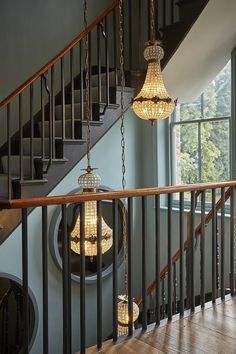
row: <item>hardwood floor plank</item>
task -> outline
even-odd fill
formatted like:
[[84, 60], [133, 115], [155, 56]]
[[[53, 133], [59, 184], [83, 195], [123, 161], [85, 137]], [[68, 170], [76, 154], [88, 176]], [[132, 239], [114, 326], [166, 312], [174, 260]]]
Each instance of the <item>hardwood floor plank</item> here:
[[[136, 353], [145, 354], [164, 354], [167, 352], [164, 352], [159, 349], [152, 347], [136, 338], [132, 338], [119, 344], [114, 344], [114, 346], [110, 340], [109, 343], [105, 343], [103, 347], [99, 352], [101, 354], [138, 354]], [[97, 349], [95, 348], [91, 348], [86, 352], [89, 354], [93, 354], [97, 353]]]
[[[112, 341], [105, 342], [102, 349], [98, 353], [105, 354], [174, 354], [180, 353], [185, 354], [236, 354], [236, 299], [232, 299], [224, 303], [211, 307], [209, 303], [207, 307], [204, 311], [198, 312], [190, 316], [155, 329], [145, 334], [138, 334], [136, 331], [136, 337], [122, 341], [114, 345]], [[98, 352], [94, 346], [87, 351], [88, 354], [94, 354]]]
[[219, 305], [213, 308], [194, 315], [189, 317], [187, 320], [189, 322], [193, 322], [206, 329], [209, 329], [218, 333], [220, 333], [226, 336], [231, 338], [236, 339], [236, 318], [230, 317], [223, 314], [220, 310], [220, 307], [223, 305]]

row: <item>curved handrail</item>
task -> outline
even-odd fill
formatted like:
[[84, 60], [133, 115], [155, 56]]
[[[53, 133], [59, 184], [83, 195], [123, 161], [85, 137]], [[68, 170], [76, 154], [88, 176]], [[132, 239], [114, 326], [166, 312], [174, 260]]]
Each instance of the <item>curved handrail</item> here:
[[76, 45], [89, 33], [106, 17], [118, 6], [119, 0], [114, 0], [111, 4], [111, 5], [106, 8], [87, 28], [87, 29], [83, 31], [68, 45], [62, 50], [51, 60], [26, 81], [15, 90], [1, 102], [0, 103], [0, 109], [4, 108], [9, 103], [20, 94], [27, 88], [42, 75], [44, 74], [54, 65], [66, 54]]
[[[146, 291], [147, 296], [151, 294], [152, 292], [156, 287], [156, 281], [153, 281], [149, 286], [147, 289], [147, 293]], [[178, 250], [174, 255], [172, 258], [172, 264], [176, 263], [180, 258], [180, 250]], [[206, 225], [212, 220], [213, 214], [212, 210], [206, 215], [205, 220], [205, 225]], [[168, 265], [166, 265], [162, 270], [160, 273], [160, 279], [163, 279], [168, 272]], [[229, 187], [226, 192], [225, 195], [225, 201], [227, 201], [231, 195], [232, 191], [232, 187]], [[199, 224], [195, 229], [195, 236], [199, 235], [201, 232], [201, 223], [199, 223]], [[220, 209], [222, 205], [222, 200], [221, 198], [217, 201], [216, 206], [216, 210]], [[188, 244], [187, 239], [184, 243], [184, 251], [186, 251], [188, 247]], [[141, 305], [142, 301], [142, 298], [138, 298], [136, 301], [137, 305]]]

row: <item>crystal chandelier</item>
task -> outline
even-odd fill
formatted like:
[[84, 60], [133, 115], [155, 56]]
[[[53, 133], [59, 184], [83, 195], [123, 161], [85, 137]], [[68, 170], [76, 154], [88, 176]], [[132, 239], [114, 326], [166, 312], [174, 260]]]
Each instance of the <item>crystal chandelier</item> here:
[[[85, 81], [85, 111], [87, 123], [87, 167], [86, 172], [80, 176], [78, 182], [83, 192], [95, 192], [98, 187], [101, 183], [101, 179], [99, 175], [95, 174], [90, 162], [90, 122], [91, 118], [90, 113], [90, 101], [89, 92], [90, 88], [89, 67], [88, 35], [85, 36], [85, 75], [86, 73]], [[97, 228], [98, 224], [97, 211], [97, 202], [95, 201], [84, 202], [84, 224], [85, 242], [84, 244], [85, 256], [88, 256], [92, 260], [94, 256], [97, 256], [98, 241]], [[113, 243], [112, 231], [101, 216], [101, 250], [103, 254], [111, 248]], [[70, 233], [71, 241], [71, 248], [75, 253], [80, 254], [80, 235], [81, 219], [79, 214], [76, 219]], [[84, 1], [84, 23], [85, 31], [87, 28], [87, 1]]]
[[[92, 258], [97, 255], [97, 201], [90, 201], [84, 203], [85, 213], [84, 219], [85, 245], [85, 255]], [[82, 174], [79, 178], [79, 184], [83, 191], [84, 192], [94, 192], [101, 182], [100, 176], [94, 173], [92, 168], [88, 167], [85, 174]], [[112, 231], [110, 227], [106, 223], [102, 217], [101, 219], [102, 237], [101, 246], [102, 254], [106, 253], [112, 246], [113, 242]], [[77, 219], [71, 232], [71, 248], [75, 253], [80, 254], [80, 215], [78, 215]]]
[[154, 10], [154, 0], [151, 0], [151, 9], [150, 13], [151, 21], [151, 26], [152, 40], [149, 41], [147, 46], [144, 51], [144, 57], [148, 64], [147, 72], [144, 84], [141, 90], [137, 96], [132, 100], [132, 106], [134, 111], [138, 117], [142, 119], [151, 121], [152, 123], [156, 120], [162, 120], [169, 117], [172, 113], [177, 103], [177, 100], [173, 101], [169, 95], [166, 89], [163, 81], [160, 62], [164, 56], [164, 51], [162, 47], [160, 41], [155, 40], [155, 33]]
[[[128, 304], [129, 300], [128, 293], [128, 279], [127, 254], [127, 232], [126, 213], [124, 205], [126, 201], [123, 201], [122, 214], [123, 219], [122, 228], [123, 243], [124, 253], [124, 270], [125, 274], [124, 285], [125, 295], [118, 295], [117, 312], [117, 318], [118, 322], [117, 335], [119, 336], [128, 334], [130, 320], [129, 313]], [[124, 130], [125, 132], [124, 121], [124, 88], [125, 84], [124, 61], [124, 55], [123, 50], [124, 46], [123, 27], [123, 0], [119, 0], [119, 14], [120, 24], [119, 28], [120, 36], [120, 55], [121, 87], [121, 125], [120, 132], [121, 130], [122, 166], [122, 187], [124, 191], [126, 183], [125, 178], [125, 137]], [[137, 304], [133, 301], [132, 325], [134, 329], [134, 323], [137, 319], [139, 315], [139, 308]]]
[[[117, 297], [120, 300], [117, 305], [118, 315], [118, 335], [121, 335], [128, 334], [129, 317], [128, 308], [128, 296], [126, 295], [121, 295]], [[138, 305], [134, 302], [133, 303], [133, 323], [138, 319], [139, 313], [139, 309]]]

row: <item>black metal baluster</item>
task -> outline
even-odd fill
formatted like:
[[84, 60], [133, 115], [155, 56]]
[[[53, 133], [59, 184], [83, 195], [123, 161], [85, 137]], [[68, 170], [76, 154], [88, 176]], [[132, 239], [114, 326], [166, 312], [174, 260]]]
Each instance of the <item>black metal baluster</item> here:
[[173, 314], [176, 314], [177, 312], [177, 275], [176, 266], [176, 262], [174, 262], [173, 265]]
[[163, 0], [163, 20], [162, 27], [165, 28], [166, 26], [166, 0]]
[[5, 338], [6, 346], [6, 350], [4, 354], [8, 354], [9, 352], [10, 347], [9, 338], [9, 296], [6, 302], [5, 309], [6, 307], [6, 314], [5, 327], [6, 325], [5, 332]]
[[201, 291], [201, 307], [203, 308], [205, 305], [205, 191], [202, 191], [201, 198], [201, 226], [200, 245], [200, 273]]
[[98, 69], [98, 102], [99, 110], [100, 112], [101, 95], [101, 62], [101, 48], [100, 31], [100, 23], [97, 27], [97, 57], [98, 65], [97, 63]]
[[133, 239], [133, 200], [132, 198], [128, 198], [128, 232], [127, 236], [128, 258], [128, 311], [129, 317], [128, 332], [129, 336], [133, 336], [133, 293], [132, 272], [132, 259]]
[[108, 106], [110, 101], [110, 97], [109, 92], [110, 92], [109, 75], [109, 46], [108, 27], [107, 16], [105, 19], [105, 42], [106, 60], [106, 105]]
[[43, 293], [42, 291], [43, 299], [43, 353], [46, 354], [48, 353], [48, 334], [49, 336], [48, 329], [48, 253], [47, 248], [48, 244], [47, 242], [48, 238], [47, 233], [47, 207], [43, 205], [42, 210], [42, 263], [43, 285]]
[[114, 85], [116, 88], [118, 80], [117, 75], [117, 30], [116, 23], [117, 25], [116, 9], [114, 9], [113, 12], [113, 46], [114, 52], [113, 50], [114, 60]]
[[218, 298], [219, 294], [220, 282], [219, 267], [220, 258], [219, 249], [219, 232], [218, 223], [217, 210], [216, 213], [216, 293]]
[[132, 67], [132, 63], [133, 61], [132, 54], [133, 49], [132, 32], [133, 17], [132, 6], [132, 0], [129, 0], [128, 5], [128, 9], [129, 15], [128, 13], [129, 29], [129, 68], [131, 71]]
[[43, 160], [45, 157], [45, 112], [44, 108], [45, 104], [44, 99], [44, 80], [45, 80], [43, 76], [41, 76], [41, 155]]
[[171, 321], [172, 319], [172, 194], [168, 194], [168, 226], [167, 224], [168, 232], [168, 321]]
[[89, 104], [90, 110], [89, 119], [92, 120], [93, 120], [92, 109], [93, 100], [92, 95], [92, 47], [91, 32], [89, 32], [88, 35], [88, 41], [89, 63]]
[[225, 188], [222, 188], [221, 191], [221, 234], [221, 298], [223, 302], [225, 299]]
[[161, 288], [162, 304], [162, 319], [166, 318], [165, 317], [165, 302], [166, 298], [165, 291], [165, 278], [166, 274], [165, 273], [161, 280]]
[[52, 142], [51, 140], [52, 148], [52, 159], [55, 159], [55, 77], [54, 66], [52, 66], [51, 69], [51, 121], [52, 119], [51, 124]]
[[98, 351], [102, 346], [102, 230], [101, 209], [101, 201], [98, 201], [97, 204], [97, 345]]
[[61, 107], [62, 121], [62, 138], [63, 140], [66, 139], [65, 122], [65, 72], [64, 57], [62, 57], [61, 60], [61, 85], [62, 103]]
[[23, 322], [22, 343], [22, 352], [26, 354], [30, 352], [28, 351], [29, 335], [29, 313], [28, 292], [28, 228], [27, 213], [27, 209], [22, 209], [22, 280], [23, 288], [22, 292], [23, 300]]
[[147, 197], [143, 195], [142, 200], [142, 329], [145, 330], [147, 329], [147, 305], [146, 286], [146, 242], [147, 244], [146, 235], [146, 215]]
[[70, 252], [70, 242], [68, 245], [69, 236], [68, 238], [67, 221], [67, 210], [66, 205], [61, 205], [62, 217], [62, 253], [63, 275], [63, 352], [66, 354], [71, 354], [71, 314], [70, 307], [71, 300], [69, 297], [70, 292], [69, 289], [69, 284], [68, 280], [71, 276], [69, 273], [68, 261], [68, 257]]
[[75, 126], [74, 109], [74, 56], [73, 47], [70, 51], [70, 72], [71, 90], [71, 139], [75, 139]]
[[8, 153], [8, 199], [10, 200], [12, 197], [12, 190], [11, 173], [11, 107], [9, 103], [7, 106], [7, 135]]
[[171, 0], [171, 24], [174, 24], [174, 15], [175, 5], [175, 1], [173, 0]]
[[113, 202], [113, 341], [116, 343], [117, 339], [118, 317], [117, 308], [118, 286], [118, 264], [117, 260], [118, 256], [118, 201], [116, 198]]
[[156, 241], [155, 258], [156, 270], [155, 268], [156, 282], [156, 311], [155, 309], [156, 317], [156, 325], [158, 326], [160, 323], [160, 306], [161, 302], [160, 299], [161, 295], [160, 282], [160, 195], [156, 195], [155, 198], [155, 208], [156, 212], [155, 214], [156, 220], [155, 224], [156, 232]]
[[179, 234], [180, 240], [179, 238], [180, 246], [179, 244], [180, 252], [180, 257], [179, 276], [180, 280], [179, 295], [180, 300], [179, 304], [180, 308], [180, 316], [182, 317], [184, 314], [184, 194], [182, 191], [179, 196], [179, 210], [180, 208], [179, 215]]
[[84, 96], [83, 92], [84, 82], [83, 63], [83, 42], [81, 39], [80, 44], [80, 118], [82, 122], [84, 119]]
[[216, 193], [215, 189], [212, 189], [212, 302], [215, 303], [216, 299]]
[[147, 17], [148, 29], [147, 36], [147, 40], [148, 42], [151, 38], [151, 23], [150, 12], [151, 4], [151, 0], [148, 0], [147, 3]]
[[86, 352], [86, 324], [85, 303], [85, 205], [86, 204], [82, 203], [80, 209], [80, 221], [81, 219], [80, 226], [80, 347], [81, 345], [80, 352], [81, 354], [85, 354]]
[[32, 83], [30, 86], [30, 131], [31, 129], [30, 138], [30, 168], [31, 180], [35, 179], [34, 178], [34, 117], [33, 113], [34, 105], [34, 88]]
[[19, 125], [20, 141], [20, 145], [19, 143], [20, 149], [20, 180], [23, 181], [24, 177], [23, 159], [23, 129], [22, 112], [22, 94], [20, 94], [19, 97]]
[[232, 187], [232, 190], [230, 198], [230, 284], [231, 296], [234, 296], [235, 294], [235, 279], [234, 275], [235, 271], [234, 272], [235, 250], [235, 236], [234, 214], [234, 203], [235, 205], [234, 198], [234, 187]]
[[195, 269], [195, 251], [194, 247], [195, 239], [195, 193], [193, 190], [191, 193], [191, 209], [190, 214], [191, 212], [190, 229], [190, 284], [191, 282], [190, 291], [190, 306], [191, 312], [195, 312], [195, 283], [194, 279]]

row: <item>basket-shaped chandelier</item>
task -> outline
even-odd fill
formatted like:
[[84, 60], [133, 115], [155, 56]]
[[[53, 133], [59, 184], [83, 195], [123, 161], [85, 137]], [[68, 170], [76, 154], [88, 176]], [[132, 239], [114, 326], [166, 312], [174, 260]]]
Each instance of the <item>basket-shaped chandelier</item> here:
[[155, 40], [155, 32], [154, 9], [154, 0], [151, 0], [151, 9], [150, 13], [151, 21], [151, 26], [152, 40], [149, 41], [147, 46], [144, 51], [144, 59], [148, 62], [148, 66], [145, 81], [143, 86], [141, 90], [137, 96], [132, 100], [132, 106], [135, 113], [139, 118], [153, 122], [156, 120], [162, 120], [169, 117], [172, 113], [177, 103], [177, 100], [174, 101], [169, 95], [165, 87], [162, 75], [160, 63], [164, 56], [164, 51], [162, 47], [160, 41]]
[[[97, 235], [97, 201], [89, 201], [84, 204], [85, 213], [84, 218], [84, 224], [85, 242], [84, 246], [85, 252], [85, 256], [91, 257], [97, 256], [97, 244], [98, 240]], [[101, 180], [100, 176], [94, 173], [92, 168], [88, 167], [85, 174], [82, 174], [79, 178], [79, 186], [82, 188], [83, 192], [95, 192], [97, 187], [101, 184]], [[102, 254], [106, 253], [112, 246], [113, 242], [112, 231], [110, 227], [106, 223], [102, 217], [101, 219], [101, 232], [102, 236], [101, 245]], [[81, 219], [79, 214], [73, 227], [71, 233], [71, 248], [75, 253], [80, 254], [80, 235]]]

